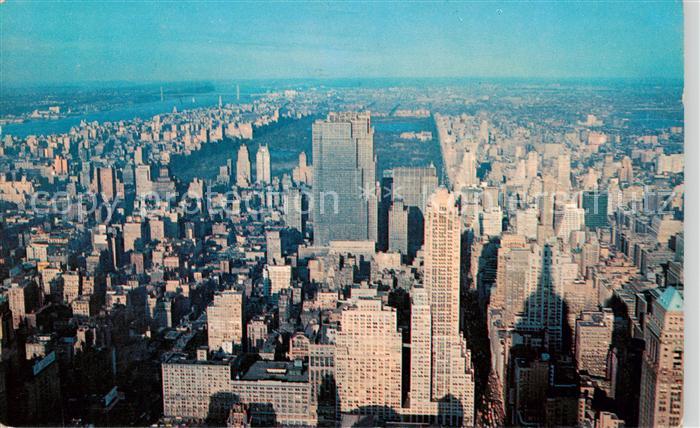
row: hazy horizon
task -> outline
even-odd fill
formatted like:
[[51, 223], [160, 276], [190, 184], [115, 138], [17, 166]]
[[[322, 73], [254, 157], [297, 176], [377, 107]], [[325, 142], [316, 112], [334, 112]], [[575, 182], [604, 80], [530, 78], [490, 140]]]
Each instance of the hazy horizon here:
[[0, 5], [1, 52], [0, 77], [4, 85], [103, 82], [176, 82], [197, 80], [370, 79], [382, 78], [567, 79], [581, 80], [598, 79], [683, 79], [683, 15], [681, 2], [573, 2], [363, 3], [329, 3], [127, 2], [63, 2], [59, 3], [10, 1]]

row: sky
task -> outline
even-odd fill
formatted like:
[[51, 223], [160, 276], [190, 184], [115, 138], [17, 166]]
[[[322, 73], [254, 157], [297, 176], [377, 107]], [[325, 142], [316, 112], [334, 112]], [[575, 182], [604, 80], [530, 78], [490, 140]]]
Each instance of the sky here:
[[573, 1], [353, 2], [284, 2], [254, 3], [223, 1], [88, 1], [6, 0], [0, 3], [0, 79], [7, 84], [74, 83], [94, 81], [126, 81], [130, 82], [286, 78], [393, 77], [596, 78], [683, 79], [683, 14], [681, 1]]

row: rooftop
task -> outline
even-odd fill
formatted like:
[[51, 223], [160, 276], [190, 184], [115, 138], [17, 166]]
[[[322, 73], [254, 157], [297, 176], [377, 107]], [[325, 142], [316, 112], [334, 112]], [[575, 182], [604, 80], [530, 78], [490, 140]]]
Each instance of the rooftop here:
[[668, 287], [661, 295], [659, 298], [659, 302], [666, 311], [683, 311], [683, 297], [679, 291], [674, 287]]
[[309, 378], [307, 373], [299, 362], [269, 361], [257, 361], [242, 375], [241, 380], [251, 381], [268, 380], [273, 380], [289, 382], [308, 382]]

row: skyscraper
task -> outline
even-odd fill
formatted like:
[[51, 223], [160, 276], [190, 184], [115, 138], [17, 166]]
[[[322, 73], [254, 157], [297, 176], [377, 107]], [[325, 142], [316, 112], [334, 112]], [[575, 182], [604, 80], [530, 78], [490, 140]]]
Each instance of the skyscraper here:
[[384, 420], [396, 418], [397, 412], [401, 407], [401, 383], [402, 343], [401, 334], [397, 329], [397, 317], [395, 308], [383, 307], [381, 300], [366, 300], [358, 299], [354, 306], [342, 311], [341, 330], [337, 333], [336, 346], [336, 378], [341, 412], [359, 414], [371, 414]]
[[571, 186], [571, 156], [567, 153], [562, 153], [557, 159], [557, 180], [561, 190], [564, 191], [568, 191]]
[[622, 182], [632, 183], [634, 180], [634, 170], [633, 165], [631, 160], [627, 155], [621, 160], [621, 165], [619, 171], [619, 180]]
[[302, 151], [299, 153], [298, 160], [298, 166], [294, 168], [292, 172], [292, 176], [293, 180], [297, 183], [311, 184], [312, 178], [312, 167], [307, 164], [307, 158], [306, 153]]
[[399, 251], [402, 255], [406, 255], [408, 250], [408, 223], [409, 215], [408, 210], [404, 205], [402, 200], [395, 200], [389, 212], [388, 225], [389, 234], [388, 247], [390, 251]]
[[527, 156], [526, 167], [526, 175], [529, 180], [537, 176], [539, 165], [539, 157], [538, 153], [534, 151], [530, 151]]
[[675, 287], [668, 287], [663, 292], [655, 290], [650, 310], [645, 315], [645, 329], [644, 333], [645, 347], [643, 359], [640, 393], [639, 426], [678, 426], [682, 424], [683, 410], [683, 379], [684, 329], [683, 296]]
[[461, 168], [460, 173], [457, 180], [458, 181], [457, 185], [459, 188], [464, 187], [471, 187], [479, 185], [476, 174], [477, 166], [476, 154], [474, 151], [466, 150], [463, 155]]
[[544, 228], [547, 236], [551, 235], [553, 231], [554, 219], [554, 197], [557, 190], [557, 179], [550, 175], [544, 175], [543, 178], [542, 195], [539, 199], [540, 223]]
[[585, 226], [590, 229], [594, 230], [608, 226], [608, 196], [607, 192], [589, 191], [584, 191], [582, 194], [582, 207], [585, 212]]
[[224, 352], [231, 353], [237, 348], [242, 349], [244, 321], [244, 298], [242, 292], [231, 290], [227, 290], [216, 294], [215, 293], [213, 302], [207, 309], [207, 322], [208, 344], [210, 350], [215, 351], [222, 349]]
[[425, 270], [424, 277], [425, 287], [430, 294], [431, 306], [431, 312], [434, 317], [432, 327], [432, 333], [435, 338], [459, 334], [460, 245], [461, 227], [458, 207], [454, 194], [444, 188], [440, 188], [431, 196], [426, 209], [425, 249]]
[[[426, 208], [424, 284], [430, 303], [431, 329], [431, 401], [440, 403], [440, 413], [444, 419], [438, 423], [449, 424], [459, 423], [468, 426], [473, 425], [474, 403], [474, 380], [470, 354], [464, 338], [460, 332], [460, 287], [461, 225], [459, 209], [454, 195], [444, 188], [438, 188], [431, 197]], [[419, 395], [426, 395], [425, 391]]]
[[583, 311], [576, 322], [575, 327], [575, 357], [578, 371], [585, 371], [589, 374], [604, 379], [607, 375], [607, 367], [608, 355], [611, 345], [613, 337], [613, 313], [611, 309], [606, 308], [602, 311]]
[[270, 160], [270, 154], [267, 145], [260, 145], [256, 154], [256, 182], [265, 184], [270, 183], [271, 179]]
[[520, 235], [524, 236], [528, 239], [536, 239], [537, 235], [537, 213], [536, 209], [532, 207], [516, 211], [515, 223], [516, 233]]
[[317, 120], [312, 127], [314, 173], [313, 174], [313, 191], [314, 245], [328, 245], [331, 240], [376, 240], [377, 230], [377, 203], [375, 183], [375, 158], [373, 138], [374, 130], [371, 126], [369, 112], [359, 113], [348, 112], [344, 113], [330, 113], [325, 120]]
[[136, 196], [141, 196], [151, 191], [151, 171], [149, 165], [138, 165], [135, 170], [135, 178]]
[[115, 198], [117, 192], [116, 187], [116, 181], [113, 167], [108, 166], [103, 167], [99, 167], [95, 169], [95, 175], [94, 179], [95, 181], [94, 190], [98, 193], [106, 200], [111, 200]]
[[282, 240], [281, 235], [279, 230], [269, 230], [265, 232], [266, 242], [266, 250], [267, 264], [272, 265], [280, 265], [284, 264], [284, 260], [282, 256]]
[[392, 170], [392, 200], [400, 198], [404, 201], [404, 206], [417, 207], [423, 212], [429, 198], [438, 186], [438, 180], [435, 166], [431, 164], [427, 167], [397, 167]]
[[408, 232], [407, 252], [408, 258], [412, 259], [423, 244], [424, 232], [424, 213], [428, 199], [438, 186], [438, 179], [435, 166], [431, 164], [427, 167], [402, 167], [394, 168], [391, 172], [391, 196], [391, 200], [401, 199], [408, 213]]
[[292, 285], [292, 266], [286, 265], [267, 265], [264, 270], [264, 279], [269, 282], [269, 292], [271, 296], [277, 295], [281, 290], [290, 288]]
[[484, 210], [481, 214], [481, 231], [483, 236], [499, 236], [502, 231], [502, 226], [503, 214], [501, 209], [497, 206], [488, 210]]
[[238, 153], [236, 168], [236, 185], [241, 187], [245, 187], [251, 184], [251, 167], [248, 150], [246, 144], [241, 144]]
[[571, 231], [581, 230], [585, 223], [585, 213], [583, 209], [577, 207], [575, 203], [565, 203], [557, 212], [555, 215], [555, 228], [557, 236], [561, 238], [567, 243], [570, 238]]

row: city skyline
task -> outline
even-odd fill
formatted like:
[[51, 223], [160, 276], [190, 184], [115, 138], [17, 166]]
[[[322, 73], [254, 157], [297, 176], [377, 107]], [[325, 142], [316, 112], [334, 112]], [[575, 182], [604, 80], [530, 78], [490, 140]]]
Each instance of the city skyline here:
[[[562, 427], [603, 428], [681, 426], [687, 422], [684, 370], [693, 364], [685, 349], [687, 225], [692, 223], [686, 180], [694, 165], [685, 158], [688, 125], [683, 75], [681, 2], [425, 2], [251, 3], [216, 1], [0, 1], [0, 426], [222, 426], [238, 428], [279, 426]], [[422, 77], [478, 74], [485, 77]]]

